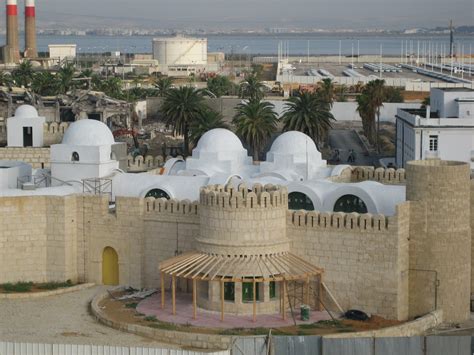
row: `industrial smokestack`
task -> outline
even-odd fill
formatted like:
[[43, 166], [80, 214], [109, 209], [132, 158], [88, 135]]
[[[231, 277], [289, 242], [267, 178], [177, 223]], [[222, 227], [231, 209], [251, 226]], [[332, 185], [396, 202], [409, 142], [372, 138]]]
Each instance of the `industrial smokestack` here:
[[38, 55], [37, 51], [36, 32], [35, 4], [35, 0], [25, 0], [25, 55], [24, 53], [25, 58], [36, 58]]
[[18, 23], [18, 15], [17, 0], [7, 0], [6, 12], [7, 16], [6, 23], [7, 21], [7, 30], [6, 57], [6, 61], [16, 63], [20, 61], [19, 46]]

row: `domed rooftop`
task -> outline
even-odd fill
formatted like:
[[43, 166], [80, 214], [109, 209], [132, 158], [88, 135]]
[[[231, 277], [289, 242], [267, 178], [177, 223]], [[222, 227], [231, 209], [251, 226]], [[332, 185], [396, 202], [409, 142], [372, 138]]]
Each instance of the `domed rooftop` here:
[[62, 144], [81, 146], [90, 146], [113, 145], [115, 142], [113, 135], [109, 128], [103, 123], [97, 120], [83, 119], [72, 123], [66, 131], [62, 140]]
[[195, 150], [198, 152], [233, 152], [240, 151], [244, 150], [243, 146], [240, 140], [234, 133], [226, 129], [219, 128], [208, 131], [204, 134], [199, 141]]
[[314, 142], [310, 137], [303, 133], [296, 131], [290, 131], [282, 134], [275, 140], [271, 147], [270, 152], [271, 153], [286, 155], [307, 155], [320, 154]]
[[34, 107], [30, 105], [20, 105], [16, 110], [14, 115], [15, 117], [24, 118], [31, 118], [38, 117], [38, 112], [35, 107]]

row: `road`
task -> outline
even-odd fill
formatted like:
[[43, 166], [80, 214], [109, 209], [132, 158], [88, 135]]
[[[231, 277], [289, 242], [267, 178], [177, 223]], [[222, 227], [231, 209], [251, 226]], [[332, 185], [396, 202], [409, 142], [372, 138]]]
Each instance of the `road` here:
[[374, 158], [370, 156], [366, 156], [366, 150], [364, 146], [360, 140], [357, 134], [354, 130], [342, 129], [332, 129], [329, 134], [329, 145], [333, 151], [336, 149], [338, 149], [340, 153], [340, 164], [344, 164], [348, 163], [347, 159], [349, 155], [349, 150], [354, 150], [356, 157], [356, 161], [353, 163], [349, 163], [352, 165], [362, 165], [366, 166], [368, 165], [372, 166], [373, 164]]
[[90, 314], [88, 310], [91, 299], [103, 288], [99, 287], [95, 287], [61, 295], [34, 299], [0, 300], [0, 341], [39, 343], [74, 344], [83, 344], [125, 346], [177, 348], [168, 344], [162, 344], [152, 340], [128, 333], [122, 332], [100, 324]]

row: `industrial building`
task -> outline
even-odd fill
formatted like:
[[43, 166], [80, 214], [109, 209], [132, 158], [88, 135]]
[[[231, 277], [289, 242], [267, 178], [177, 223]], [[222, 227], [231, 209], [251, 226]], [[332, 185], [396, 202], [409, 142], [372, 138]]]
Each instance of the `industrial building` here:
[[433, 158], [462, 161], [470, 164], [472, 170], [474, 167], [474, 90], [465, 88], [446, 88], [442, 89], [432, 89], [430, 99], [431, 106], [427, 106], [426, 109], [410, 109], [402, 108], [398, 109], [396, 117], [396, 166], [404, 168], [409, 161], [416, 160], [423, 160]]

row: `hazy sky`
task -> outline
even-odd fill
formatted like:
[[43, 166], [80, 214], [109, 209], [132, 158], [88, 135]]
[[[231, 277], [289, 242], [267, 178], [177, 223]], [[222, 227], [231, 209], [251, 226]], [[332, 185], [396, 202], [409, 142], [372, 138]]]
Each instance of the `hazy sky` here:
[[474, 25], [474, 0], [232, 0], [69, 0], [37, 0], [37, 9], [39, 18], [49, 22], [57, 20], [61, 23], [67, 23], [67, 16], [73, 16], [75, 20], [83, 18], [85, 23], [95, 18], [100, 24], [100, 19], [115, 20], [117, 25], [131, 22], [159, 28], [173, 27], [230, 28], [252, 27], [257, 28], [280, 26], [326, 28], [372, 28], [433, 27], [447, 24], [451, 17], [457, 25]]

